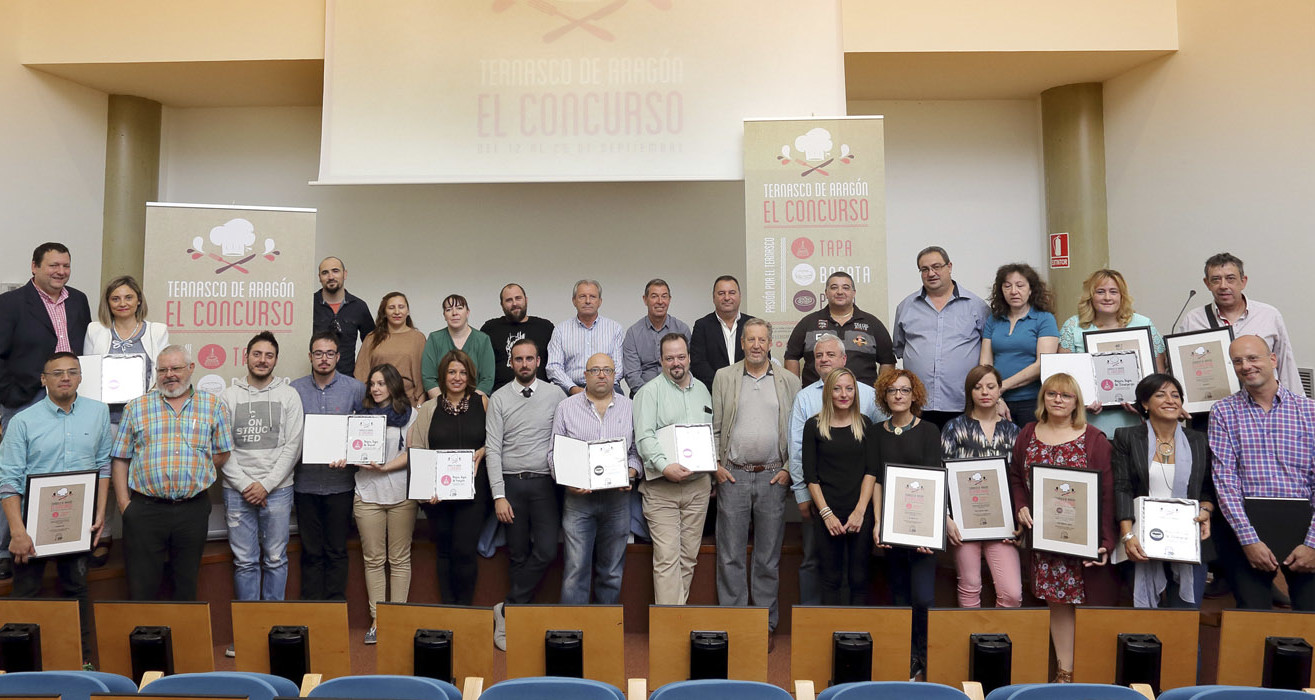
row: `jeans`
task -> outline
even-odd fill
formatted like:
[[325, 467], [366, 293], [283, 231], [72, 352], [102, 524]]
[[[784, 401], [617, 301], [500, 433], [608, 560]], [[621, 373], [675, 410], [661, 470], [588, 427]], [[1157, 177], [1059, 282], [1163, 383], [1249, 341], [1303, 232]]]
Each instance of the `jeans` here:
[[1010, 412], [1012, 422], [1016, 424], [1020, 429], [1029, 423], [1036, 421], [1035, 412], [1038, 406], [1036, 396], [1030, 398], [1013, 401], [1005, 401]]
[[301, 600], [345, 600], [348, 570], [347, 541], [349, 525], [352, 516], [353, 490], [339, 493], [323, 495], [295, 492], [294, 499], [302, 548], [300, 559], [301, 569]]
[[585, 495], [566, 493], [562, 518], [562, 529], [565, 541], [565, 555], [561, 605], [585, 605], [590, 603], [590, 577], [592, 572], [594, 600], [600, 604], [615, 604], [619, 602], [628, 534], [630, 502], [630, 491], [608, 490]]
[[[718, 517], [716, 533], [717, 585], [719, 605], [748, 606], [752, 595], [752, 605], [767, 607], [769, 611], [769, 630], [776, 630], [778, 618], [779, 562], [783, 538], [785, 503], [791, 492], [789, 485], [769, 483], [779, 472], [775, 468], [754, 473], [733, 467], [730, 472], [736, 481], [718, 484], [716, 497]], [[750, 585], [747, 569], [747, 546], [751, 526], [754, 533], [751, 578]]]
[[288, 574], [287, 547], [289, 538], [293, 491], [290, 485], [268, 493], [265, 506], [256, 506], [246, 502], [240, 491], [225, 487], [223, 491], [230, 545], [234, 555], [234, 592], [236, 600], [247, 601], [259, 600], [284, 601]]
[[505, 496], [514, 513], [513, 522], [505, 526], [509, 560], [509, 588], [504, 601], [510, 604], [527, 604], [533, 602], [534, 595], [547, 569], [556, 560], [558, 535], [561, 523], [561, 512], [558, 507], [557, 486], [549, 475], [522, 478], [516, 474], [505, 474]]
[[90, 628], [93, 612], [88, 590], [87, 577], [89, 555], [85, 552], [29, 560], [27, 564], [16, 564], [14, 568], [13, 586], [11, 593], [12, 598], [36, 598], [40, 595], [47, 562], [53, 562], [56, 568], [60, 590], [65, 597], [76, 599], [79, 607], [82, 656], [84, 660], [91, 660]]
[[798, 571], [801, 605], [818, 605], [822, 604], [821, 593], [821, 578], [819, 570], [819, 537], [824, 536], [819, 534], [813, 521], [818, 517], [816, 509], [812, 508], [810, 500], [810, 517], [801, 518], [800, 527], [802, 550], [802, 559]]

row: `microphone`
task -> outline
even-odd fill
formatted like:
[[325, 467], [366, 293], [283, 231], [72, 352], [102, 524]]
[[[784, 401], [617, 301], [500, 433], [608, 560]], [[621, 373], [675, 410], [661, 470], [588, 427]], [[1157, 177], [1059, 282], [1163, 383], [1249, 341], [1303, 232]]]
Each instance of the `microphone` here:
[[1177, 332], [1177, 325], [1182, 316], [1185, 311], [1187, 306], [1197, 293], [1195, 289], [1191, 289], [1184, 304], [1176, 318], [1173, 324], [1170, 328], [1171, 332]]

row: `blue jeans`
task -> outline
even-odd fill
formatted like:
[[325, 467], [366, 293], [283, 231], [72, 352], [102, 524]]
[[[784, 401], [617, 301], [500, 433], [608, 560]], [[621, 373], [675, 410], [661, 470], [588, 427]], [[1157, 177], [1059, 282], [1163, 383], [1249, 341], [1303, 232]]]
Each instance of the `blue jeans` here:
[[607, 490], [581, 495], [568, 492], [565, 497], [562, 519], [562, 529], [565, 539], [565, 556], [561, 603], [568, 605], [585, 605], [590, 603], [590, 581], [592, 573], [594, 598], [598, 604], [617, 604], [619, 600], [629, 528], [630, 491]]
[[264, 508], [246, 502], [239, 491], [227, 487], [223, 489], [230, 546], [234, 555], [234, 592], [236, 600], [284, 600], [288, 573], [287, 549], [293, 500], [293, 488], [289, 486], [276, 489], [268, 494]]

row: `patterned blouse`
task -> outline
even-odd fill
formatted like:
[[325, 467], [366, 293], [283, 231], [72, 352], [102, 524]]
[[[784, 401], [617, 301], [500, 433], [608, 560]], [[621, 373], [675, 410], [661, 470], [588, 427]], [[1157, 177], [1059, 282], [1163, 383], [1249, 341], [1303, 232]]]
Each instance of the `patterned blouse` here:
[[988, 439], [982, 430], [980, 422], [966, 414], [953, 417], [942, 430], [942, 448], [944, 459], [958, 459], [996, 457], [1011, 457], [1013, 448], [1020, 431], [1019, 427], [1010, 421], [1002, 420], [997, 421], [992, 437]]

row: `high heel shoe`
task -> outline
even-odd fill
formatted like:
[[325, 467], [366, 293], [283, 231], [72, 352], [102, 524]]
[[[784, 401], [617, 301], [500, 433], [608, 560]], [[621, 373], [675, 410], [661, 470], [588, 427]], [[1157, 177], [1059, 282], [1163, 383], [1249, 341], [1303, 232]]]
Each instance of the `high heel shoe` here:
[[1057, 669], [1053, 683], [1073, 683], [1073, 674], [1071, 670]]

